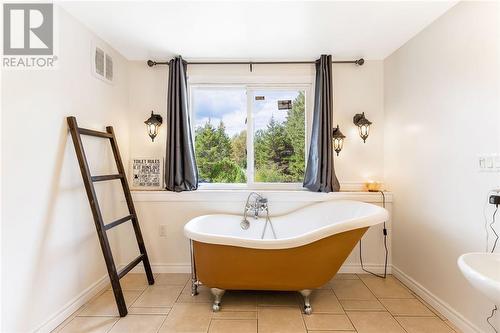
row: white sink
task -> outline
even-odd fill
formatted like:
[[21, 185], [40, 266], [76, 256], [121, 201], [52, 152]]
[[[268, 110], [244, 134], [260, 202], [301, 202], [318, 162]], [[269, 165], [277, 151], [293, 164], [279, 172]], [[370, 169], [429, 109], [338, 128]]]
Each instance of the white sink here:
[[458, 265], [463, 274], [470, 283], [474, 287], [480, 291], [496, 305], [500, 305], [500, 253], [468, 253], [460, 256], [458, 260]]

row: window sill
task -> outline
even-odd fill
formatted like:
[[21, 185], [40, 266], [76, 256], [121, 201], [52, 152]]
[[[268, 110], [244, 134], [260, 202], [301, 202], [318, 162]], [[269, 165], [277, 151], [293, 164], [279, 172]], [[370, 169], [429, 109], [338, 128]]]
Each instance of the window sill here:
[[[197, 189], [199, 190], [188, 192], [181, 192], [179, 193], [167, 191], [132, 191], [132, 195], [135, 202], [226, 202], [239, 202], [244, 201], [252, 190], [246, 189]], [[372, 203], [382, 203], [382, 195], [376, 192], [346, 191], [326, 193], [316, 193], [301, 189], [295, 190], [256, 190], [268, 198], [270, 202], [318, 202], [332, 200], [354, 200]], [[386, 203], [392, 202], [392, 192], [385, 192]]]

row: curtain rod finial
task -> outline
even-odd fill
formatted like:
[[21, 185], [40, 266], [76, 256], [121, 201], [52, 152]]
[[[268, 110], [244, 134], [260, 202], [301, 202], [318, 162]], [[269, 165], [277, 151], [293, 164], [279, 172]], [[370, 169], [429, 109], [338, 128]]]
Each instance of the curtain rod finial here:
[[151, 67], [155, 66], [156, 64], [156, 62], [151, 60], [148, 60], [147, 63], [148, 66]]
[[355, 63], [360, 66], [362, 66], [364, 64], [365, 60], [362, 58], [361, 57], [358, 61], [357, 59]]

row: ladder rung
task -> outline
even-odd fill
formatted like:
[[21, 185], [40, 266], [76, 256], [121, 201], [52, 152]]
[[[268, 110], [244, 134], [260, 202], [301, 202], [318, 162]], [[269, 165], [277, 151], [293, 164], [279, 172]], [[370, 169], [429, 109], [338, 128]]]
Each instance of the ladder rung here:
[[125, 222], [132, 219], [135, 216], [131, 214], [131, 215], [126, 216], [108, 224], [104, 226], [105, 230], [108, 230]]
[[112, 138], [114, 136], [110, 133], [97, 131], [89, 129], [83, 128], [78, 128], [78, 132], [83, 135], [93, 136], [98, 137], [108, 138]]
[[143, 260], [144, 255], [142, 254], [141, 254], [126, 266], [118, 273], [118, 277], [121, 278], [125, 275], [131, 270], [138, 264]]
[[91, 177], [93, 182], [105, 181], [110, 180], [119, 179], [123, 177], [123, 175], [121, 174], [114, 174], [112, 175], [107, 175], [93, 176]]

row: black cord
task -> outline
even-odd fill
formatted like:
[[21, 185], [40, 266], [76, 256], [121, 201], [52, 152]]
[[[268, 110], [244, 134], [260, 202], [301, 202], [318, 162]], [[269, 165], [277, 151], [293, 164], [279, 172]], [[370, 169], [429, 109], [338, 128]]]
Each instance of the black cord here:
[[[496, 220], [496, 216], [498, 209], [498, 205], [496, 205], [492, 217], [492, 221], [489, 226], [496, 238], [495, 239], [494, 244], [492, 248], [491, 253], [494, 253], [495, 250], [499, 239], [499, 236], [494, 228], [494, 225]], [[486, 320], [489, 325], [493, 329], [495, 333], [499, 333], [495, 327], [490, 321], [494, 316], [496, 312], [498, 309], [497, 305], [495, 305], [491, 312], [491, 313], [487, 318]], [[488, 243], [487, 246], [488, 248]]]
[[[384, 241], [385, 255], [384, 274], [378, 274], [370, 271], [364, 268], [363, 260], [362, 255], [362, 241], [360, 238], [359, 245], [359, 256], [361, 268], [363, 271], [377, 277], [382, 278], [387, 278], [388, 256], [387, 237], [388, 235], [386, 227], [386, 223], [384, 220], [383, 227]], [[382, 191], [378, 191], [382, 194], [383, 202], [383, 207], [385, 208], [386, 206], [386, 202], [385, 193]]]
[[486, 318], [487, 323], [491, 326], [495, 333], [499, 333], [498, 332], [494, 325], [490, 322], [490, 320], [495, 314], [495, 313], [498, 309], [496, 305], [495, 305], [491, 312], [490, 316]]
[[495, 239], [493, 247], [491, 251], [491, 253], [494, 253], [495, 249], [496, 249], [497, 243], [499, 239], [499, 236], [493, 226], [494, 226], [495, 222], [496, 214], [498, 210], [498, 205], [496, 205], [495, 211], [494, 211], [491, 224], [490, 223], [490, 228], [493, 232], [496, 238]]

